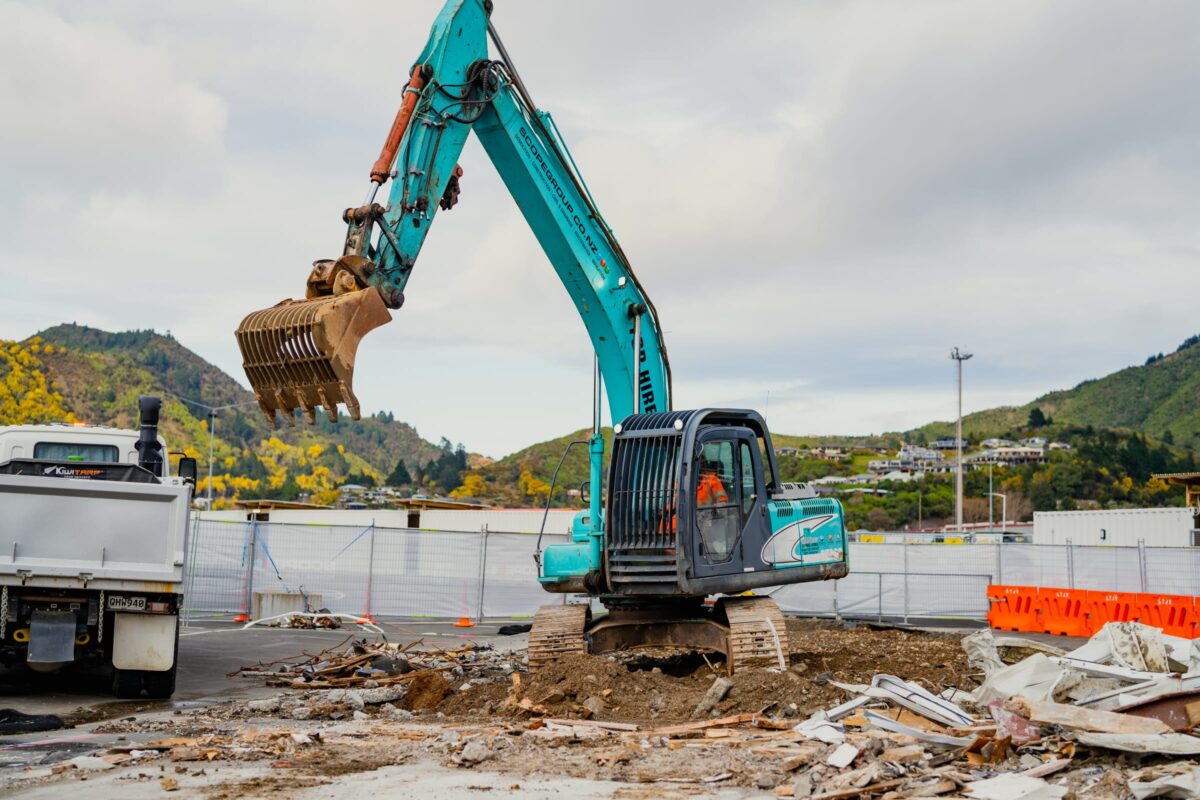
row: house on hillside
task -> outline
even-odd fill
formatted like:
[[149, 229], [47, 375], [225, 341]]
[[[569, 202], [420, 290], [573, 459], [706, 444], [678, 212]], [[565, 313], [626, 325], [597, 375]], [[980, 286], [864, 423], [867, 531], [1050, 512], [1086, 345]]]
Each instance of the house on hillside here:
[[1016, 443], [1011, 440], [1000, 438], [988, 438], [979, 443], [982, 448], [989, 449], [1014, 446]]
[[1010, 466], [1034, 463], [1043, 463], [1045, 459], [1045, 451], [1041, 448], [1017, 446], [987, 449], [964, 458], [965, 462], [975, 467], [990, 464], [994, 466]]
[[814, 457], [826, 460], [839, 460], [847, 458], [850, 456], [848, 448], [836, 445], [820, 445], [810, 449], [809, 454]]
[[1047, 439], [1043, 437], [1031, 437], [1020, 440], [1019, 444], [1023, 447], [1043, 449], [1047, 447]]
[[[957, 449], [959, 440], [956, 437], [950, 436], [939, 438], [930, 443], [930, 447], [935, 450], [944, 451]], [[970, 441], [964, 438], [961, 442], [962, 449], [967, 449]]]

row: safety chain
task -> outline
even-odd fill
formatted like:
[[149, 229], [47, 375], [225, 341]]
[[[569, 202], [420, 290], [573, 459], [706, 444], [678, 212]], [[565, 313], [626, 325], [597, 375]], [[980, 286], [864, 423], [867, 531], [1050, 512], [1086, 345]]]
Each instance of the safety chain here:
[[6, 631], [8, 611], [8, 587], [5, 586], [0, 589], [0, 643], [6, 638]]
[[103, 643], [104, 627], [105, 603], [105, 591], [101, 589], [99, 599], [98, 627], [97, 636], [97, 643]]

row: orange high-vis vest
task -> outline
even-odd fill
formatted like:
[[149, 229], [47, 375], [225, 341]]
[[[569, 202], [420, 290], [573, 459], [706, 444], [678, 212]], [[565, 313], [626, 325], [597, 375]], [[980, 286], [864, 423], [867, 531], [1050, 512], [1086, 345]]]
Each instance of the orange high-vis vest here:
[[703, 470], [699, 479], [697, 493], [697, 506], [728, 504], [729, 500], [728, 492], [716, 472], [709, 470]]

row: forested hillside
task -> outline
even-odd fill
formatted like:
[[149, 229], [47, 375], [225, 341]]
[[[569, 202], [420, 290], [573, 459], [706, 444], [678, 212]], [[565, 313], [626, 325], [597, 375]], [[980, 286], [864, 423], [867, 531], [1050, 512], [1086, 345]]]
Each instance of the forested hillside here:
[[[385, 412], [353, 424], [344, 419], [336, 425], [321, 417], [317, 425], [273, 430], [254, 403], [251, 392], [169, 336], [145, 330], [113, 333], [78, 325], [58, 325], [22, 342], [0, 342], [0, 424], [73, 421], [135, 428], [138, 394], [160, 394], [164, 401], [162, 431], [170, 446], [202, 459], [201, 475], [206, 477], [209, 436], [207, 406], [238, 406], [220, 410], [216, 419], [214, 487], [217, 496], [227, 502], [235, 496], [332, 501], [341, 482], [383, 482], [402, 462], [413, 483], [442, 481], [430, 489], [448, 491], [458, 486], [458, 473], [467, 467], [466, 455], [444, 440], [440, 446], [422, 439], [414, 428]], [[461, 465], [451, 477], [443, 467], [446, 462]]]

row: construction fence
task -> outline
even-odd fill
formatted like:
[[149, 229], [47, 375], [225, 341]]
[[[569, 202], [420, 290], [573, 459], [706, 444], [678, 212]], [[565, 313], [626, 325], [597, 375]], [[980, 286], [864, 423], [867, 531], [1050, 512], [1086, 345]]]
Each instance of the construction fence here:
[[[480, 531], [435, 531], [400, 528], [224, 521], [195, 519], [189, 540], [185, 574], [185, 617], [255, 615], [277, 593], [302, 593], [312, 597], [312, 605], [336, 612], [378, 617], [505, 618], [530, 616], [540, 605], [565, 599], [540, 590], [534, 558], [538, 535]], [[1062, 587], [1105, 591], [1200, 595], [1200, 548], [1166, 548], [1015, 544], [954, 545], [910, 542], [898, 543], [850, 543], [850, 575], [842, 580], [793, 585], [767, 591], [786, 611], [803, 614], [886, 619], [958, 619], [984, 622], [988, 611], [987, 587], [991, 584]], [[542, 546], [564, 541], [562, 534], [545, 534]]]

